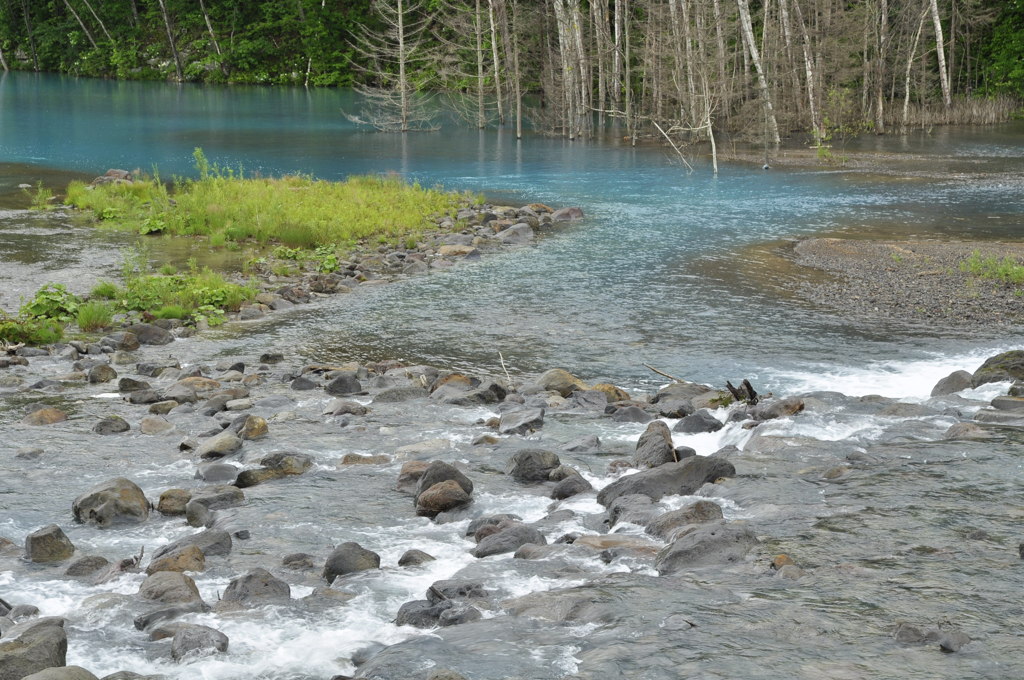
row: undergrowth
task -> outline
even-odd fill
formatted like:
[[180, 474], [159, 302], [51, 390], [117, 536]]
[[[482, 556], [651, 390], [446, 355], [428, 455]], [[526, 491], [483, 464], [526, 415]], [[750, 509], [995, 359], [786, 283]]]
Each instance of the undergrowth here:
[[983, 279], [993, 280], [1009, 284], [1017, 285], [1024, 284], [1024, 266], [1020, 265], [1016, 260], [1010, 257], [999, 258], [995, 256], [982, 257], [979, 251], [975, 251], [960, 264], [961, 271], [971, 274]]
[[243, 171], [211, 165], [198, 147], [194, 153], [199, 179], [176, 178], [169, 188], [158, 176], [133, 181], [92, 186], [72, 181], [67, 190], [67, 203], [90, 212], [100, 224], [143, 234], [199, 235], [208, 237], [214, 245], [247, 241], [313, 250], [319, 247], [351, 247], [362, 241], [403, 245], [411, 237], [433, 226], [432, 217], [447, 215], [480, 198], [407, 183], [398, 176], [354, 176], [343, 182], [331, 182], [300, 175], [277, 178], [245, 177]]

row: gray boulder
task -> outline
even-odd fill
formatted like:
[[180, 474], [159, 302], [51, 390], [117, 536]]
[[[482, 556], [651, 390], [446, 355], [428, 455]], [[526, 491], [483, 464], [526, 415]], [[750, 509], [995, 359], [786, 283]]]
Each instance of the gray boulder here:
[[122, 417], [115, 415], [110, 415], [101, 419], [93, 426], [92, 431], [97, 434], [104, 435], [109, 435], [121, 433], [130, 430], [130, 425]]
[[935, 397], [953, 394], [972, 387], [973, 376], [970, 372], [963, 370], [958, 370], [945, 377], [938, 381], [931, 391], [930, 396]]
[[365, 570], [380, 568], [380, 556], [374, 552], [363, 548], [356, 542], [346, 542], [336, 547], [326, 561], [322, 575], [329, 584], [333, 582], [336, 577]]
[[102, 483], [74, 500], [72, 506], [73, 518], [80, 523], [92, 523], [104, 528], [120, 524], [139, 523], [144, 521], [149, 517], [150, 503], [142, 491], [136, 484], [125, 478], [116, 478]]
[[714, 502], [701, 500], [678, 510], [667, 512], [646, 524], [646, 533], [665, 539], [669, 538], [675, 531], [684, 526], [719, 520], [723, 519], [723, 514], [720, 506]]
[[30, 562], [40, 563], [56, 562], [68, 559], [73, 555], [75, 547], [58, 525], [49, 525], [28, 535], [25, 540], [25, 555]]
[[787, 397], [785, 398], [771, 401], [767, 403], [760, 404], [751, 411], [751, 415], [756, 419], [762, 421], [795, 415], [803, 411], [805, 407], [804, 401], [798, 397]]
[[575, 473], [568, 476], [558, 482], [552, 490], [550, 496], [552, 499], [561, 500], [583, 493], [593, 490], [593, 485], [579, 474]]
[[977, 387], [989, 383], [1024, 379], [1024, 350], [1012, 350], [989, 358], [972, 374], [972, 387]]
[[655, 566], [661, 575], [673, 574], [690, 567], [717, 566], [741, 561], [749, 551], [760, 543], [750, 529], [742, 525], [714, 522], [701, 525], [664, 548], [655, 558]]
[[222, 596], [223, 601], [235, 601], [247, 604], [262, 604], [268, 602], [289, 600], [291, 596], [289, 585], [266, 570], [261, 568], [257, 568], [247, 573], [234, 579], [229, 583]]
[[221, 530], [209, 529], [180, 539], [157, 550], [153, 555], [152, 559], [172, 555], [189, 546], [196, 546], [202, 551], [205, 557], [230, 554], [232, 543], [230, 534]]
[[194, 658], [227, 651], [229, 644], [228, 637], [215, 629], [205, 626], [194, 624], [184, 624], [173, 636], [171, 646], [171, 655], [174, 660], [180, 662], [187, 657]]
[[458, 483], [466, 494], [472, 494], [474, 486], [472, 481], [464, 474], [454, 466], [439, 460], [434, 460], [419, 477], [416, 484], [415, 497], [418, 504], [420, 494], [441, 482], [452, 480]]
[[229, 431], [225, 431], [203, 441], [197, 449], [196, 453], [198, 457], [204, 460], [218, 459], [234, 453], [241, 449], [243, 444], [242, 439], [233, 432]]
[[527, 544], [545, 545], [547, 542], [543, 534], [535, 528], [514, 521], [508, 526], [495, 533], [485, 537], [470, 552], [474, 557], [481, 558], [493, 555], [515, 552], [521, 546]]
[[559, 457], [553, 452], [540, 449], [522, 449], [513, 454], [506, 465], [506, 474], [510, 475], [517, 481], [526, 483], [547, 481], [552, 471], [560, 465]]
[[66, 666], [62, 667], [52, 667], [27, 676], [22, 680], [98, 680], [97, 676], [85, 669], [79, 666]]
[[429, 394], [426, 389], [419, 387], [409, 386], [403, 387], [394, 387], [383, 390], [376, 395], [373, 400], [374, 403], [396, 403], [409, 401], [422, 398], [427, 398]]
[[188, 576], [180, 572], [160, 571], [152, 574], [146, 578], [140, 586], [139, 591], [140, 597], [147, 600], [170, 604], [190, 603], [201, 601], [201, 597], [194, 581]]
[[500, 416], [498, 428], [499, 433], [504, 434], [511, 434], [526, 435], [542, 428], [544, 420], [545, 410], [541, 408], [539, 409], [529, 409], [517, 410], [504, 413]]
[[335, 378], [325, 386], [325, 390], [329, 395], [336, 396], [342, 396], [356, 394], [362, 392], [362, 386], [355, 373], [343, 373]]
[[715, 432], [722, 429], [724, 427], [723, 423], [713, 416], [707, 409], [702, 409], [694, 413], [679, 420], [673, 428], [673, 432], [689, 434]]
[[136, 336], [136, 340], [141, 344], [152, 345], [163, 345], [171, 343], [174, 339], [173, 335], [168, 331], [151, 324], [143, 323], [130, 325], [126, 330]]
[[649, 424], [647, 428], [638, 441], [634, 455], [634, 464], [639, 468], [651, 468], [675, 461], [673, 444], [671, 432], [665, 422], [660, 420], [655, 420]]
[[695, 456], [676, 463], [670, 463], [621, 478], [601, 489], [597, 497], [598, 502], [607, 507], [617, 497], [627, 494], [643, 494], [656, 501], [667, 495], [687, 495], [693, 493], [706, 483], [712, 482], [721, 477], [730, 477], [735, 475], [735, 468], [730, 462], [714, 456]]
[[432, 486], [418, 494], [416, 502], [416, 512], [417, 516], [435, 517], [442, 512], [447, 512], [468, 505], [473, 498], [454, 480], [445, 480]]
[[35, 620], [8, 630], [0, 641], [0, 680], [19, 680], [34, 673], [53, 667], [63, 667], [66, 663], [67, 637], [63, 627], [63, 619], [48, 618]]

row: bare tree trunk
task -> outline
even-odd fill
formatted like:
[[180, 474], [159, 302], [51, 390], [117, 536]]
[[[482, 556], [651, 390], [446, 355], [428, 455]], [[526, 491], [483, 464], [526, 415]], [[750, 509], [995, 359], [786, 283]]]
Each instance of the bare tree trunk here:
[[629, 0], [614, 0], [614, 47], [611, 80], [612, 87], [611, 98], [611, 104], [614, 109], [618, 109], [623, 94], [624, 84], [623, 78], [624, 46], [624, 23], [629, 20], [625, 17]]
[[475, 11], [473, 17], [473, 24], [476, 41], [476, 48], [475, 52], [477, 65], [477, 125], [478, 129], [482, 129], [486, 127], [485, 104], [484, 81], [484, 56], [481, 11], [481, 0], [475, 0]]
[[937, 4], [937, 0], [930, 0], [930, 8], [934, 26], [935, 34], [936, 49], [939, 71], [939, 75], [945, 109], [948, 112], [952, 104], [951, 99], [949, 75], [946, 66], [945, 51], [942, 28]]
[[928, 9], [926, 5], [926, 9], [922, 12], [909, 54], [907, 60], [904, 83], [905, 88], [901, 132], [905, 133], [908, 126], [911, 76], [913, 64], [919, 40], [926, 20], [928, 15]]
[[5, 73], [9, 71], [9, 67], [5, 58], [2, 47], [0, 47], [0, 65]]
[[773, 143], [777, 145], [781, 142], [778, 130], [778, 126], [775, 116], [771, 95], [762, 65], [759, 51], [754, 38], [748, 0], [737, 0], [740, 16], [740, 27], [749, 54], [756, 72], [761, 95], [767, 121], [768, 135]]
[[[211, 39], [212, 44], [216, 52], [220, 56], [222, 52], [216, 37], [209, 14], [206, 8], [204, 0], [199, 0], [200, 7]], [[306, 81], [308, 85], [308, 76], [311, 64], [311, 56], [310, 59], [310, 63], [307, 64], [307, 76]]]
[[599, 112], [599, 125], [603, 128], [605, 120], [605, 109], [608, 102], [608, 78], [607, 59], [612, 53], [611, 39], [608, 22], [608, 9], [607, 2], [590, 2], [594, 32], [594, 40], [598, 74], [597, 79], [598, 86], [597, 105]]
[[512, 68], [512, 86], [515, 109], [516, 131], [517, 140], [522, 138], [522, 103], [521, 80], [518, 43], [516, 42], [518, 9], [517, 0], [511, 0], [511, 19], [508, 12], [509, 7], [504, 0], [497, 0], [501, 3], [499, 7], [499, 18], [502, 31], [506, 63], [510, 63]]
[[816, 82], [812, 48], [806, 24], [804, 20], [799, 0], [792, 0], [797, 24], [801, 32], [802, 48], [804, 59], [806, 86], [811, 126], [816, 145], [820, 146], [822, 137], [822, 125], [816, 103], [818, 95]]
[[33, 65], [34, 71], [39, 72], [39, 66], [38, 55], [31, 22], [30, 17], [29, 8], [27, 0], [22, 0], [23, 18], [25, 24], [33, 61]]
[[501, 74], [501, 63], [499, 53], [498, 28], [496, 20], [495, 4], [496, 0], [489, 0], [488, 7], [488, 13], [490, 28], [496, 103], [499, 125], [503, 125], [505, 121], [504, 96]]
[[879, 0], [879, 35], [876, 53], [875, 114], [875, 130], [877, 134], [885, 134], [884, 109], [885, 103], [883, 90], [884, 86], [889, 39], [888, 30], [888, 0]]
[[114, 41], [111, 35], [106, 28], [103, 22], [94, 9], [88, 0], [82, 0], [94, 18], [100, 26], [102, 31], [106, 37], [109, 42], [113, 43]]
[[67, 8], [75, 18], [79, 24], [93, 48], [97, 49], [97, 44], [89, 30], [68, 0], [64, 0], [64, 3]]
[[407, 131], [409, 127], [409, 121], [410, 117], [408, 83], [406, 70], [407, 60], [405, 27], [404, 25], [405, 17], [404, 0], [397, 0], [397, 40], [399, 75], [399, 81], [398, 85], [400, 100], [401, 132]]
[[183, 80], [183, 68], [180, 55], [175, 42], [171, 20], [166, 8], [165, 0], [158, 0], [165, 26], [170, 48], [174, 59], [176, 79], [179, 82]]

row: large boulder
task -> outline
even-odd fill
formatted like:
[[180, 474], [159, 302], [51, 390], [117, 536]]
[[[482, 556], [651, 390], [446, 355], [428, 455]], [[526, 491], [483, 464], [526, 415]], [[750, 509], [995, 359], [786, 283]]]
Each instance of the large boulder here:
[[380, 557], [377, 553], [363, 548], [356, 542], [346, 542], [336, 547], [326, 561], [323, 571], [323, 576], [330, 585], [336, 577], [360, 571], [380, 568]]
[[34, 620], [7, 630], [0, 642], [0, 680], [18, 680], [49, 668], [66, 666], [67, 637], [63, 627], [63, 619], [55, 618], [46, 618]]
[[25, 555], [29, 561], [38, 563], [59, 562], [70, 558], [73, 554], [75, 549], [69, 538], [64, 533], [58, 525], [48, 525], [28, 535], [25, 540]]
[[326, 393], [333, 396], [343, 396], [355, 394], [362, 392], [362, 386], [355, 373], [343, 373], [336, 377], [325, 386]]
[[142, 344], [153, 345], [164, 345], [173, 342], [174, 336], [168, 331], [151, 324], [143, 323], [130, 325], [126, 330], [135, 335], [138, 342]]
[[232, 580], [223, 593], [222, 600], [227, 601], [235, 601], [247, 604], [260, 604], [277, 601], [288, 601], [291, 596], [290, 587], [286, 582], [274, 576], [266, 570], [261, 568], [257, 568]]
[[972, 387], [977, 387], [987, 383], [1017, 380], [1024, 380], [1024, 350], [1012, 350], [988, 358], [972, 375]]
[[958, 370], [945, 377], [938, 381], [931, 391], [930, 396], [935, 397], [953, 394], [972, 387], [973, 377], [970, 372], [963, 370]]
[[472, 499], [457, 481], [449, 479], [433, 485], [418, 495], [416, 503], [416, 512], [417, 516], [434, 517], [441, 513], [456, 509], [468, 505]]
[[146, 578], [140, 586], [139, 591], [140, 597], [147, 600], [170, 604], [198, 602], [202, 599], [194, 581], [188, 576], [180, 572], [160, 571], [152, 574]]
[[244, 488], [254, 486], [275, 479], [302, 474], [313, 467], [313, 457], [307, 454], [288, 452], [275, 452], [264, 457], [259, 461], [263, 467], [245, 470], [239, 473], [235, 481], [235, 487]]
[[500, 417], [498, 428], [500, 434], [511, 434], [526, 435], [541, 429], [543, 425], [545, 412], [543, 408], [537, 409], [521, 409], [504, 413]]
[[451, 480], [456, 481], [466, 494], [472, 494], [474, 486], [472, 481], [464, 474], [454, 466], [439, 460], [434, 460], [423, 472], [417, 481], [415, 494], [417, 504], [421, 494], [440, 482]]
[[522, 449], [513, 454], [506, 465], [506, 474], [510, 475], [517, 481], [526, 483], [547, 481], [552, 471], [560, 465], [559, 457], [553, 452], [540, 449]]
[[229, 644], [229, 638], [221, 632], [206, 626], [195, 624], [183, 624], [173, 636], [171, 646], [171, 655], [174, 660], [179, 662], [187, 658], [194, 658], [227, 651]]
[[166, 556], [172, 555], [190, 546], [196, 546], [202, 551], [205, 557], [230, 554], [232, 543], [230, 534], [221, 530], [209, 529], [204, 531], [181, 538], [157, 550], [153, 555], [154, 560]]
[[598, 502], [607, 507], [618, 496], [628, 494], [643, 494], [656, 501], [667, 495], [690, 495], [706, 483], [711, 482], [721, 477], [730, 477], [735, 475], [735, 468], [731, 463], [715, 456], [694, 456], [675, 463], [670, 463], [621, 478], [601, 489], [597, 497]]
[[535, 383], [543, 390], [557, 392], [563, 397], [567, 397], [574, 391], [588, 389], [588, 386], [581, 380], [564, 369], [550, 369], [539, 377]]
[[723, 423], [716, 418], [710, 412], [705, 409], [700, 410], [679, 420], [673, 428], [673, 432], [688, 434], [716, 432], [724, 427]]
[[741, 561], [752, 548], [760, 543], [752, 531], [745, 526], [720, 522], [700, 525], [663, 549], [656, 558], [655, 565], [660, 575], [672, 574], [691, 567], [712, 566], [724, 565]]
[[645, 530], [649, 534], [667, 539], [680, 528], [688, 525], [704, 523], [723, 519], [723, 512], [719, 505], [711, 501], [701, 500], [680, 509], [662, 514], [648, 523]]
[[170, 554], [151, 560], [146, 570], [147, 575], [162, 571], [173, 571], [177, 572], [192, 571], [205, 571], [205, 556], [200, 548], [195, 545], [188, 545]]
[[92, 523], [104, 528], [120, 524], [141, 523], [149, 517], [150, 504], [139, 486], [125, 478], [116, 478], [102, 483], [74, 500], [72, 506], [73, 518], [80, 523]]
[[229, 431], [224, 431], [206, 440], [197, 448], [196, 453], [198, 457], [204, 460], [218, 459], [234, 453], [241, 449], [243, 444], [242, 439], [233, 432]]
[[518, 522], [510, 521], [497, 532], [484, 537], [471, 552], [473, 556], [481, 558], [493, 555], [515, 552], [521, 546], [527, 544], [545, 545], [547, 541], [542, 533], [534, 528]]
[[79, 666], [66, 666], [62, 667], [52, 667], [27, 676], [22, 680], [98, 680], [97, 676], [85, 669]]
[[675, 461], [674, 448], [671, 432], [665, 422], [660, 420], [656, 420], [650, 423], [638, 441], [634, 455], [634, 464], [639, 468], [651, 468]]
[[775, 400], [765, 403], [760, 404], [751, 411], [751, 415], [758, 420], [767, 420], [795, 415], [803, 411], [805, 406], [804, 401], [798, 397], [786, 397], [786, 398]]

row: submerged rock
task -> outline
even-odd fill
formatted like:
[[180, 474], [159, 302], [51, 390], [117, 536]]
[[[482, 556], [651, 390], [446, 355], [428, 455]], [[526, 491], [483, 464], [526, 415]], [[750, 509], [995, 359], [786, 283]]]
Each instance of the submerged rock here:
[[118, 524], [137, 523], [145, 521], [149, 517], [150, 504], [141, 489], [136, 484], [125, 478], [116, 478], [102, 483], [74, 500], [72, 506], [73, 518], [80, 523], [93, 523], [103, 528], [107, 528]]
[[721, 477], [730, 477], [735, 475], [735, 468], [730, 462], [714, 456], [695, 456], [676, 463], [670, 463], [621, 478], [601, 489], [597, 497], [598, 502], [607, 507], [617, 497], [627, 494], [643, 494], [656, 501], [667, 495], [687, 495], [693, 493], [706, 483], [712, 482]]
[[380, 555], [364, 548], [357, 543], [353, 542], [346, 542], [336, 547], [326, 561], [322, 575], [329, 584], [333, 582], [336, 577], [365, 570], [380, 568]]
[[276, 601], [289, 600], [291, 596], [290, 587], [286, 582], [274, 576], [265, 569], [257, 568], [242, 576], [232, 579], [222, 595], [222, 601], [236, 601], [245, 604], [260, 604]]
[[171, 655], [174, 660], [179, 662], [188, 658], [194, 658], [228, 651], [229, 638], [221, 632], [207, 626], [192, 624], [184, 624], [173, 636], [171, 646]]
[[716, 522], [701, 525], [673, 542], [659, 553], [654, 564], [660, 575], [672, 574], [687, 568], [732, 563], [742, 560], [749, 551], [760, 543], [750, 529], [741, 525]]

